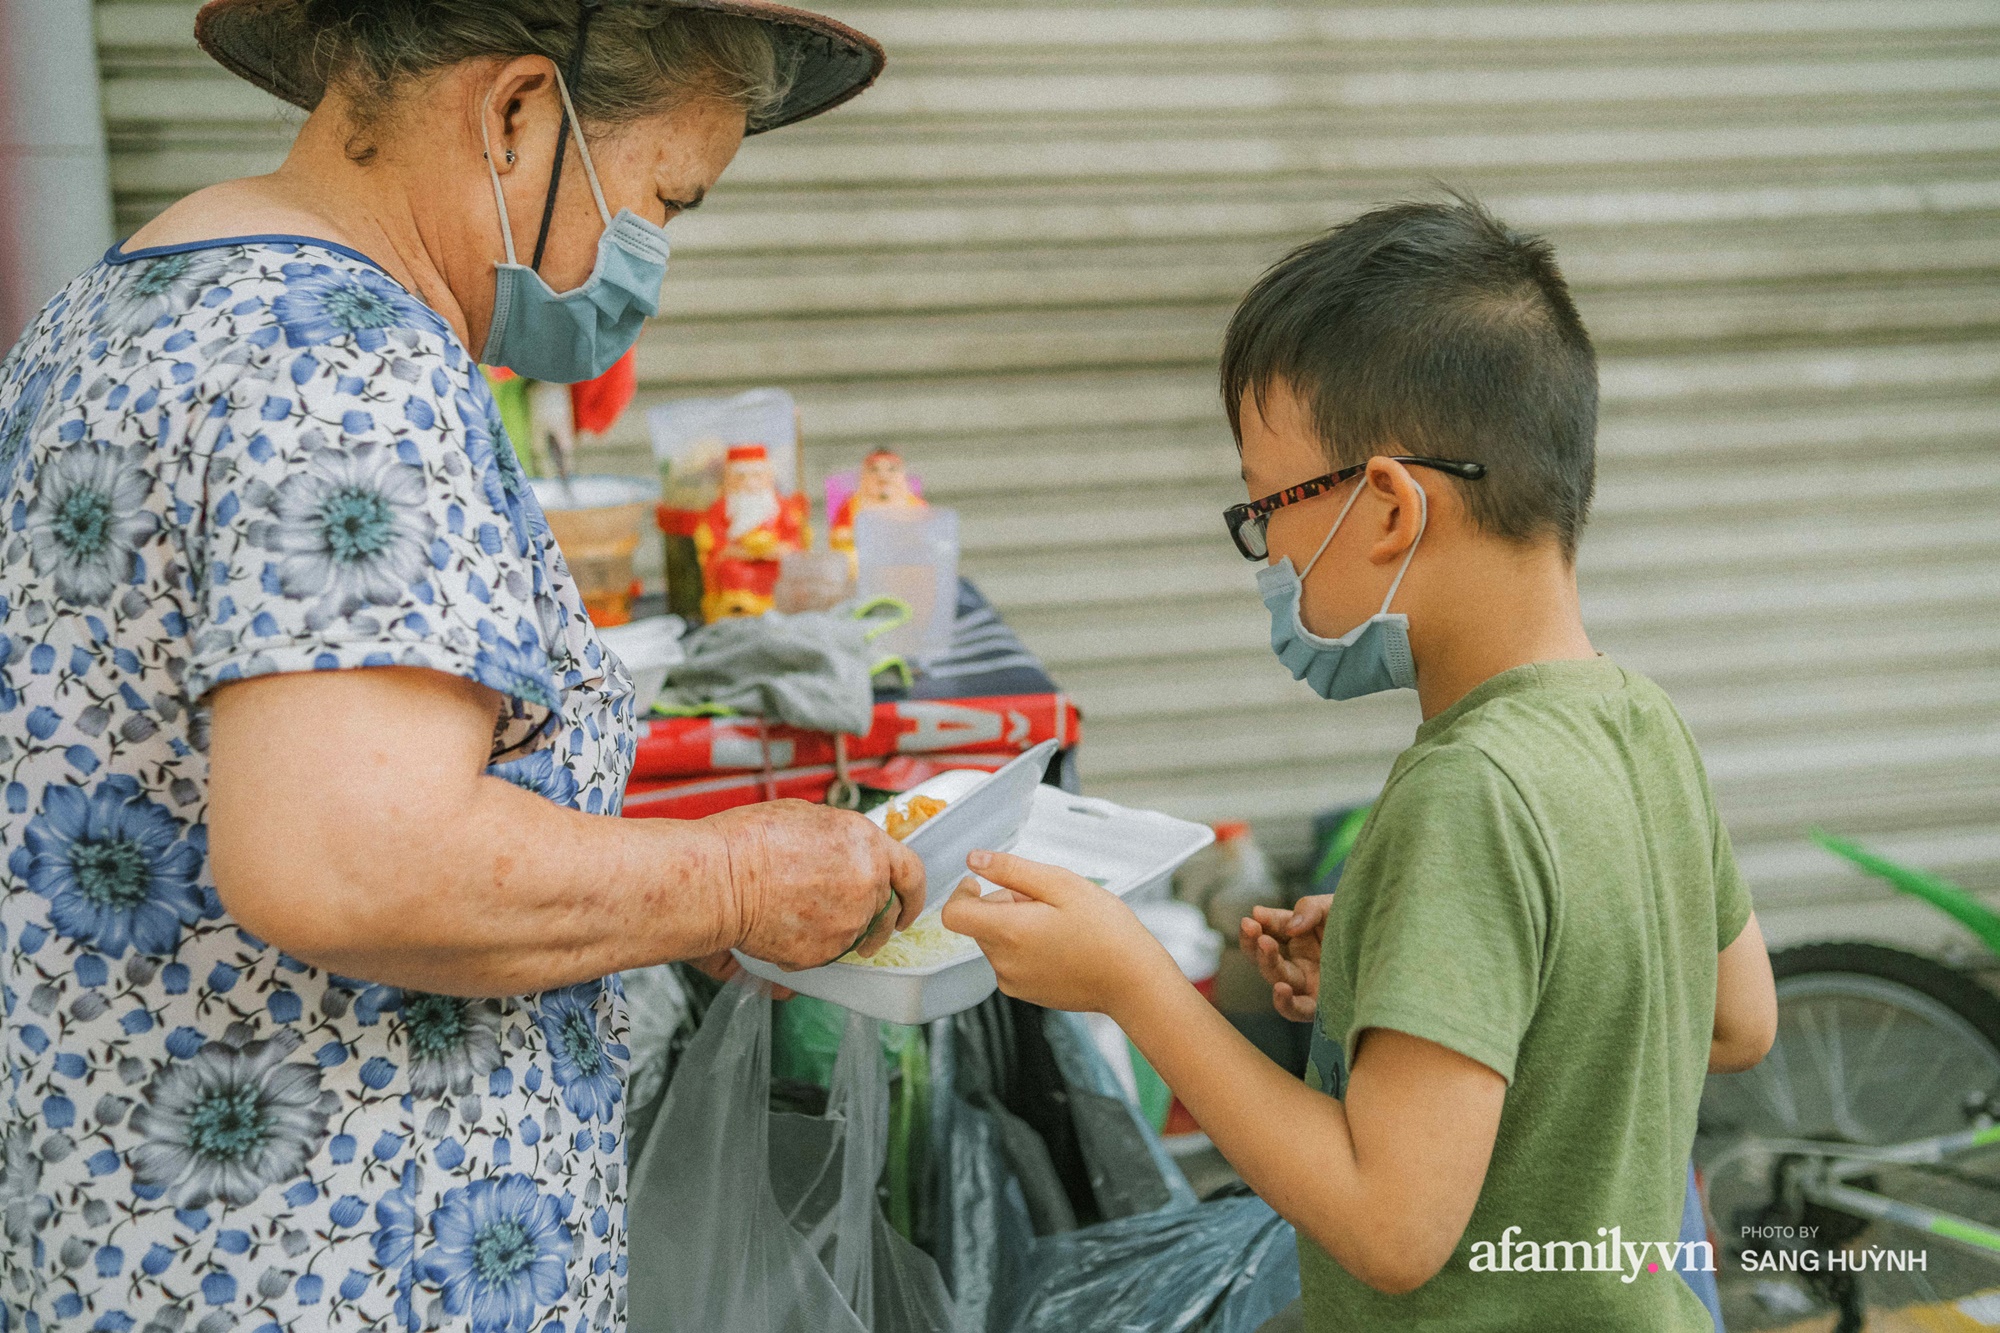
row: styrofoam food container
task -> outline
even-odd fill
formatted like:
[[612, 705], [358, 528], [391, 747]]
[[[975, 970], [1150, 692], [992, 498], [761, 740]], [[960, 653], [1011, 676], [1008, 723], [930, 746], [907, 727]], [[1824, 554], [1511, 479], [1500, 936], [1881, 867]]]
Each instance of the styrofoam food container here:
[[[1064, 867], [1094, 880], [1121, 897], [1170, 878], [1176, 868], [1215, 839], [1210, 827], [1037, 784], [1030, 794], [1031, 809], [1011, 850], [1015, 855]], [[869, 967], [840, 963], [794, 972], [736, 953], [745, 968], [758, 977], [870, 1016], [904, 1024], [919, 1024], [973, 1007], [998, 988], [994, 971], [983, 953], [970, 945], [967, 952], [918, 968]], [[974, 787], [984, 775], [955, 770], [922, 783], [910, 792], [951, 800]], [[938, 910], [965, 873], [961, 857], [958, 872], [945, 880], [931, 878], [926, 915]]]
[[687, 625], [678, 615], [660, 615], [641, 619], [598, 631], [600, 639], [625, 665], [634, 683], [636, 710], [642, 718], [658, 697], [671, 668], [686, 659], [681, 640]]
[[[924, 862], [929, 910], [938, 910], [954, 886], [966, 875], [966, 857], [974, 850], [1011, 851], [1028, 818], [1034, 794], [1059, 746], [1052, 738], [1039, 743], [990, 774], [960, 770], [938, 775], [887, 804], [905, 803], [914, 795], [931, 795], [948, 802], [946, 808], [907, 836], [903, 844]], [[869, 814], [879, 824], [886, 824], [887, 805]]]

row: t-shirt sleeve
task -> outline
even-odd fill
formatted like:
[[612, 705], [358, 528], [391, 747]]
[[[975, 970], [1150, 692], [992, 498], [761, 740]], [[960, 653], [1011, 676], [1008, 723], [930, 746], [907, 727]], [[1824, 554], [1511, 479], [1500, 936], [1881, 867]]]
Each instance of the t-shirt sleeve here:
[[1716, 806], [1711, 781], [1701, 758], [1700, 749], [1691, 730], [1676, 711], [1673, 715], [1687, 746], [1711, 835], [1711, 876], [1714, 898], [1717, 952], [1721, 952], [1735, 942], [1752, 914], [1753, 903], [1734, 856], [1731, 838]]
[[180, 496], [195, 611], [187, 693], [194, 699], [230, 682], [268, 674], [396, 665], [437, 669], [487, 685], [507, 701], [495, 728], [495, 758], [531, 746], [557, 707], [557, 675], [550, 652], [563, 626], [543, 622], [562, 611], [546, 593], [545, 532], [478, 372], [453, 343], [434, 334], [409, 333], [383, 340], [335, 339], [295, 348], [281, 342], [213, 399], [204, 426], [210, 445]]
[[1749, 891], [1739, 871], [1728, 830], [1716, 812], [1712, 797], [1709, 801], [1709, 815], [1714, 833], [1713, 870], [1718, 953], [1733, 944], [1749, 920], [1753, 907]]
[[1385, 791], [1369, 835], [1342, 879], [1341, 893], [1358, 895], [1342, 906], [1343, 949], [1353, 978], [1354, 1010], [1345, 1042], [1350, 1067], [1360, 1033], [1370, 1028], [1386, 1028], [1424, 1038], [1478, 1061], [1512, 1081], [1517, 1053], [1539, 999], [1553, 875], [1544, 842], [1521, 796], [1501, 769], [1475, 746], [1444, 746], [1422, 757]]

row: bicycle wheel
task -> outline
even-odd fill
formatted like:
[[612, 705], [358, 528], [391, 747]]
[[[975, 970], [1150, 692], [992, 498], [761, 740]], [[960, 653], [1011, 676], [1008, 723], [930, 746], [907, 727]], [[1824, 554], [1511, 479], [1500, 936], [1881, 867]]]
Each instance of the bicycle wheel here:
[[[2000, 1092], [2000, 998], [1967, 976], [1919, 955], [1868, 943], [1805, 945], [1772, 954], [1780, 1012], [1777, 1036], [1770, 1054], [1753, 1070], [1709, 1078], [1702, 1101], [1696, 1162], [1708, 1169], [1709, 1212], [1724, 1254], [1771, 1247], [1767, 1238], [1743, 1236], [1743, 1228], [1776, 1223], [1813, 1226], [1816, 1247], [1838, 1246], [1861, 1237], [1865, 1221], [1813, 1207], [1794, 1217], [1777, 1212], [1774, 1171], [1781, 1155], [1756, 1150], [1755, 1141], [1784, 1138], [1876, 1145], [1905, 1142], [1968, 1128], [1968, 1110]], [[1901, 1247], [1924, 1246], [1932, 1257], [1925, 1273], [1870, 1280], [1869, 1303], [1886, 1307], [1939, 1298], [1940, 1293], [1994, 1282], [1993, 1269], [1906, 1232], [1893, 1236], [1882, 1227], [1867, 1243]], [[1873, 1176], [1873, 1185], [1883, 1193], [1975, 1216], [1994, 1214], [2000, 1195], [1964, 1173], [1887, 1167]], [[1739, 1264], [1724, 1263], [1724, 1280]]]

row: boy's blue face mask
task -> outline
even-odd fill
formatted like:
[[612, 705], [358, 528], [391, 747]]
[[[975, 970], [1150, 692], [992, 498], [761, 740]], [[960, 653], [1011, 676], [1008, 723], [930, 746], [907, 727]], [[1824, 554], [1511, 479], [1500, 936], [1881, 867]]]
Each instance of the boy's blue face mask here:
[[1304, 577], [1313, 569], [1367, 485], [1364, 478], [1303, 572], [1295, 570], [1288, 557], [1257, 572], [1257, 582], [1262, 599], [1270, 612], [1272, 649], [1283, 665], [1326, 700], [1346, 700], [1392, 689], [1415, 688], [1416, 674], [1408, 639], [1408, 616], [1387, 611], [1413, 559], [1427, 523], [1427, 495], [1419, 485], [1420, 513], [1418, 533], [1377, 614], [1334, 640], [1317, 636], [1303, 626], [1299, 608]]
[[557, 82], [596, 206], [605, 226], [591, 275], [578, 289], [557, 295], [532, 267], [518, 265], [506, 203], [482, 116], [482, 132], [505, 245], [506, 262], [497, 265], [496, 297], [489, 333], [481, 359], [486, 364], [506, 367], [529, 379], [571, 384], [600, 377], [636, 344], [646, 318], [656, 315], [670, 248], [663, 228], [623, 208], [614, 220], [608, 210], [566, 84], [558, 70]]

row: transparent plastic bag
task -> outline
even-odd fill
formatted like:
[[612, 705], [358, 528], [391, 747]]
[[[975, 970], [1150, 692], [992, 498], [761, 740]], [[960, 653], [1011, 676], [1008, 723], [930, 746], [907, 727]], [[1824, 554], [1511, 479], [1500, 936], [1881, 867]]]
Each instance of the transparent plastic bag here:
[[769, 1111], [771, 1002], [762, 986], [740, 979], [718, 994], [682, 1060], [631, 1179], [629, 1333], [949, 1333], [952, 1305], [933, 1261], [890, 1228], [876, 1201], [888, 1140], [888, 1093], [876, 1022], [850, 1014], [834, 1073], [825, 1117]]

